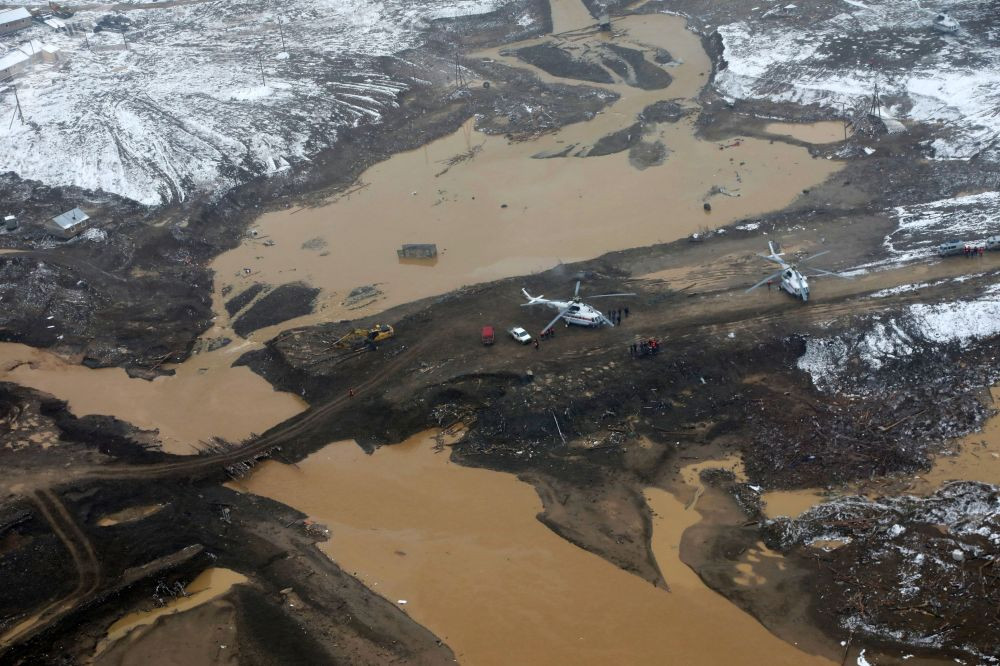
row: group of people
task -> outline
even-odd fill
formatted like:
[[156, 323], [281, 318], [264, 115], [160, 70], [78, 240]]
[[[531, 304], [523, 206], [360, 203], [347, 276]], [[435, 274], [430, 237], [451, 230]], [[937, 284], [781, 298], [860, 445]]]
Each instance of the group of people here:
[[629, 315], [629, 309], [627, 306], [621, 309], [611, 310], [606, 313], [607, 318], [615, 325], [620, 325], [623, 315], [626, 319]]
[[982, 257], [984, 253], [985, 248], [983, 246], [975, 247], [977, 246], [965, 245], [963, 252], [965, 257], [973, 257], [977, 256]]
[[539, 339], [544, 340], [553, 338], [555, 334], [555, 330], [554, 327], [549, 327], [541, 332], [539, 336], [534, 339], [534, 347], [536, 350], [539, 349]]
[[630, 347], [630, 355], [634, 357], [639, 357], [649, 355], [656, 355], [660, 347], [659, 339], [655, 338], [650, 338], [636, 343], [632, 343]]

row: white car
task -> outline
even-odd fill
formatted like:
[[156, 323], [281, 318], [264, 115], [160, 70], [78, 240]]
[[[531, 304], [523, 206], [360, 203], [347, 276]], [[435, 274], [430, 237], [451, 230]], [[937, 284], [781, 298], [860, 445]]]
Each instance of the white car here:
[[508, 332], [514, 340], [522, 344], [527, 344], [532, 341], [532, 337], [524, 328], [519, 327], [510, 328]]

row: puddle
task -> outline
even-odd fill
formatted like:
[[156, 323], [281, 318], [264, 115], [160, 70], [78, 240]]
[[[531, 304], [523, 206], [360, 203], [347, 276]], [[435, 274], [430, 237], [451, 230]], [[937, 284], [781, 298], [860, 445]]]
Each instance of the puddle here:
[[842, 547], [850, 543], [850, 539], [846, 538], [832, 538], [828, 539], [815, 539], [807, 543], [810, 547], [828, 552]]
[[821, 496], [816, 489], [804, 489], [806, 490], [776, 491], [765, 492], [761, 497], [765, 504], [763, 512], [766, 517], [772, 519], [780, 516], [797, 517], [807, 510], [823, 502], [825, 498]]
[[554, 664], [663, 663], [706, 664], [824, 664], [770, 634], [756, 621], [708, 589], [677, 556], [681, 533], [701, 518], [666, 491], [650, 490], [646, 496], [656, 514], [653, 550], [672, 592], [657, 588], [558, 537], [534, 518], [543, 506], [533, 489], [510, 475], [450, 464], [447, 449], [436, 454], [432, 437], [425, 434], [367, 456], [351, 442], [333, 443], [292, 467], [273, 462], [263, 463], [245, 484], [247, 489], [297, 508], [330, 528], [332, 538], [319, 546], [336, 562], [441, 637], [465, 664], [549, 663]]
[[144, 429], [158, 429], [164, 451], [184, 455], [197, 453], [195, 446], [216, 436], [232, 441], [239, 441], [254, 433], [262, 433], [270, 427], [302, 411], [306, 404], [291, 393], [277, 392], [264, 380], [246, 367], [228, 367], [242, 351], [237, 342], [211, 353], [195, 356], [185, 363], [175, 367], [177, 375], [148, 380], [130, 378], [121, 368], [93, 369], [67, 361], [49, 352], [14, 343], [0, 343], [0, 380], [11, 381], [49, 393], [69, 403], [70, 410], [76, 415], [101, 414], [112, 415]]
[[140, 520], [154, 514], [163, 508], [162, 504], [131, 507], [101, 517], [97, 522], [98, 527], [107, 527]]
[[[1000, 413], [987, 420], [982, 431], [968, 435], [960, 440], [957, 456], [941, 456], [936, 459], [930, 471], [915, 478], [909, 492], [928, 494], [950, 481], [959, 480], [978, 481], [1000, 486]], [[993, 408], [1000, 408], [1000, 386], [992, 388], [990, 392]]]
[[788, 136], [801, 141], [814, 144], [823, 144], [845, 141], [845, 134], [844, 123], [837, 121], [823, 121], [814, 123], [770, 123], [764, 129], [768, 133]]
[[158, 618], [192, 609], [224, 594], [234, 585], [246, 582], [247, 578], [234, 571], [221, 568], [209, 568], [196, 577], [187, 587], [188, 596], [174, 599], [167, 603], [164, 607], [151, 610], [131, 613], [125, 616], [110, 626], [105, 637], [98, 645], [95, 651], [96, 656], [137, 628], [154, 623]]
[[[707, 226], [721, 226], [744, 216], [780, 209], [839, 168], [837, 162], [813, 159], [805, 149], [785, 143], [751, 139], [710, 142], [696, 138], [693, 118], [655, 125], [645, 139], [661, 141], [671, 152], [664, 164], [639, 171], [630, 165], [627, 152], [590, 158], [532, 159], [532, 155], [573, 145], [588, 146], [607, 134], [629, 126], [646, 106], [658, 100], [679, 98], [692, 108], [712, 66], [698, 39], [678, 16], [650, 15], [616, 18], [614, 44], [666, 48], [682, 63], [668, 68], [674, 82], [665, 90], [643, 91], [621, 83], [599, 86], [620, 93], [620, 100], [590, 121], [571, 125], [536, 140], [510, 143], [502, 136], [483, 136], [467, 124], [454, 133], [417, 150], [399, 154], [365, 171], [359, 178], [365, 186], [322, 207], [279, 211], [263, 215], [254, 225], [259, 234], [216, 259], [217, 290], [230, 285], [235, 295], [254, 282], [278, 284], [299, 280], [322, 289], [315, 314], [284, 323], [281, 328], [328, 320], [354, 318], [473, 283], [545, 270], [559, 263], [594, 257], [610, 251], [678, 239]], [[581, 2], [554, 2], [557, 31], [594, 23]], [[403, 243], [435, 243], [439, 257], [433, 266], [400, 262], [396, 252]], [[359, 308], [343, 304], [348, 293], [358, 286], [377, 283], [384, 294]], [[548, 81], [569, 81], [548, 75], [495, 49], [477, 54], [530, 70]], [[716, 186], [740, 196], [712, 196], [712, 213], [703, 211], [704, 197]], [[609, 38], [594, 34], [583, 41], [565, 39], [566, 46], [580, 47]], [[448, 159], [471, 152], [474, 156], [444, 171]], [[252, 334], [257, 341], [277, 330]]]

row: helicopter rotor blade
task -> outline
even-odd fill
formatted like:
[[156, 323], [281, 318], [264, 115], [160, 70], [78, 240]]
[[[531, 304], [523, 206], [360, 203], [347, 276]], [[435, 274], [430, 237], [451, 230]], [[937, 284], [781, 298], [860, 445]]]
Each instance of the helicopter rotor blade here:
[[798, 263], [804, 263], [811, 260], [815, 258], [826, 254], [830, 252], [830, 250], [827, 250], [814, 254], [799, 261]]
[[846, 276], [835, 272], [825, 271], [827, 270], [811, 267], [810, 266], [809, 270], [814, 271], [820, 274], [825, 275], [837, 277], [843, 279], [854, 279], [850, 276]]
[[769, 281], [779, 276], [783, 272], [780, 270], [770, 275], [748, 289], [745, 292], [749, 292], [765, 284]]
[[542, 330], [542, 332], [548, 331], [550, 329], [568, 312], [569, 308], [566, 308], [558, 313], [554, 319], [545, 326]]
[[574, 293], [574, 297], [578, 296], [581, 284], [581, 280], [577, 280], [576, 283]]
[[584, 297], [588, 300], [596, 298], [619, 297], [636, 296], [636, 293], [613, 293], [611, 294], [592, 295]]

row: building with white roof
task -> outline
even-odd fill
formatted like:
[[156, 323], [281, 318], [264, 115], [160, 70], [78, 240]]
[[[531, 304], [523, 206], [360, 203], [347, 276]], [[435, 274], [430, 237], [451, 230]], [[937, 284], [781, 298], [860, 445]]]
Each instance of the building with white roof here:
[[30, 60], [29, 56], [18, 49], [14, 49], [0, 57], [0, 81], [11, 78], [25, 68]]
[[12, 33], [30, 26], [32, 21], [31, 15], [26, 8], [19, 8], [0, 11], [0, 35]]
[[78, 207], [73, 209], [51, 219], [51, 230], [67, 239], [85, 230], [87, 221], [91, 218], [83, 211]]

